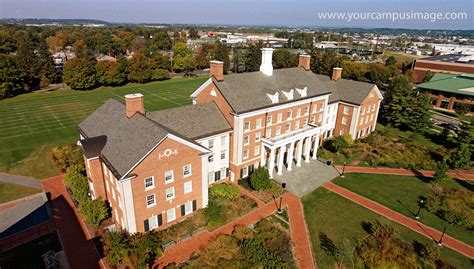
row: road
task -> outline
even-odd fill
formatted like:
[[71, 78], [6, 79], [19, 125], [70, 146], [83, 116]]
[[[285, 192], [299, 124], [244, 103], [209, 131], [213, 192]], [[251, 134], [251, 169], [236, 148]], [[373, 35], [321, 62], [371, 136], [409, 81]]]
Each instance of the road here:
[[21, 176], [13, 175], [4, 173], [0, 173], [0, 181], [2, 182], [20, 185], [32, 188], [41, 189], [42, 189], [42, 186], [40, 180], [37, 180], [32, 178]]
[[436, 121], [443, 123], [449, 124], [453, 124], [459, 127], [460, 123], [460, 121], [451, 117], [436, 113], [432, 113], [432, 114], [431, 118]]

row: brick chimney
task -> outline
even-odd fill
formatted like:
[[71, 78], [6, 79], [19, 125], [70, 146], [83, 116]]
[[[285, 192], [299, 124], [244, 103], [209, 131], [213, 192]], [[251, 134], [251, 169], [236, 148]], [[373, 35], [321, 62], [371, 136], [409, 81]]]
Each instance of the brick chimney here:
[[298, 67], [300, 67], [304, 69], [305, 71], [309, 71], [310, 69], [310, 62], [311, 56], [306, 54], [300, 54], [299, 57], [299, 62]]
[[261, 49], [262, 53], [262, 61], [260, 67], [260, 71], [264, 74], [268, 76], [272, 76], [273, 72], [272, 60], [272, 56], [274, 49], [269, 47], [265, 48], [263, 48]]
[[139, 93], [134, 93], [136, 94], [129, 94], [125, 95], [126, 112], [126, 116], [129, 118], [133, 116], [135, 113], [139, 113], [143, 115], [145, 114], [144, 105], [144, 100], [143, 95]]
[[223, 69], [224, 64], [222, 61], [212, 60], [214, 61], [210, 61], [210, 74], [209, 72], [210, 77], [214, 77], [217, 81], [222, 81], [224, 80], [224, 76]]
[[342, 68], [338, 67], [334, 67], [333, 70], [332, 76], [332, 80], [337, 80], [341, 79], [342, 75]]

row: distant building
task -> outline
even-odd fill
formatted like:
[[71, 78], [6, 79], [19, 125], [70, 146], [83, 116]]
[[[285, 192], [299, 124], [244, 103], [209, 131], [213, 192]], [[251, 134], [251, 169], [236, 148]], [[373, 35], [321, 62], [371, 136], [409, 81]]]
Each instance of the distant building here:
[[438, 73], [428, 82], [422, 83], [417, 85], [417, 89], [423, 92], [427, 92], [431, 94], [431, 103], [435, 109], [454, 110], [462, 104], [468, 104], [470, 107], [470, 114], [474, 113], [474, 75], [463, 74], [459, 75], [443, 73]]
[[96, 60], [100, 62], [101, 61], [111, 61], [115, 62], [117, 59], [114, 57], [107, 55], [101, 54], [97, 56], [96, 59]]
[[450, 54], [446, 55], [440, 55], [424, 58], [419, 59], [415, 59], [413, 63], [413, 69], [417, 76], [417, 82], [420, 82], [424, 80], [427, 71], [430, 70], [432, 74], [443, 72], [453, 74], [474, 74], [474, 56], [470, 55], [465, 55]]

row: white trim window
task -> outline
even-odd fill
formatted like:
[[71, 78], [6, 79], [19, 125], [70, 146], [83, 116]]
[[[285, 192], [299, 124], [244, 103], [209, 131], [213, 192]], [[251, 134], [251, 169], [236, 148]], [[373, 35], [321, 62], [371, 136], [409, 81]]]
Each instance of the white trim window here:
[[226, 143], [226, 136], [223, 136], [219, 139], [221, 140], [220, 143], [221, 147], [225, 147]]
[[344, 125], [347, 125], [347, 117], [342, 117], [341, 123]]
[[315, 113], [317, 110], [317, 104], [315, 104], [314, 103], [312, 112]]
[[256, 142], [260, 141], [261, 137], [260, 132], [256, 132], [258, 133], [255, 133], [255, 141], [258, 141]]
[[249, 156], [249, 150], [247, 149], [246, 148], [243, 152], [243, 159], [247, 159]]
[[364, 117], [361, 117], [359, 125], [362, 125], [364, 122]]
[[246, 145], [248, 145], [250, 140], [250, 138], [247, 134], [246, 136], [244, 136], [243, 140], [243, 144]]
[[298, 129], [299, 129], [299, 122], [301, 121], [297, 120], [295, 123], [295, 127], [293, 128]]
[[257, 118], [256, 121], [256, 128], [260, 128], [262, 124], [262, 119], [261, 118]]
[[309, 114], [309, 106], [308, 106], [304, 108], [304, 114], [307, 115]]
[[306, 127], [308, 124], [308, 120], [306, 117], [304, 120], [303, 126]]
[[348, 115], [349, 113], [349, 107], [348, 106], [344, 106], [343, 110], [343, 114]]
[[[364, 115], [365, 113], [366, 108], [365, 107], [361, 107], [361, 115]], [[370, 106], [369, 109], [370, 111]]]
[[321, 103], [320, 106], [319, 112], [322, 112], [324, 109], [324, 103]]
[[213, 172], [209, 172], [208, 175], [208, 183], [211, 184], [215, 182], [215, 173]]
[[287, 120], [292, 118], [292, 110], [288, 110], [286, 116]]
[[167, 201], [175, 198], [175, 194], [174, 187], [170, 187], [172, 188], [167, 188], [165, 191], [166, 196], [165, 196]]
[[254, 155], [256, 156], [260, 154], [260, 146], [255, 146], [254, 151]]
[[184, 194], [186, 194], [192, 192], [192, 181], [188, 181], [184, 183]]
[[226, 158], [226, 150], [222, 150], [220, 155], [220, 159], [223, 160]]
[[151, 176], [144, 179], [145, 189], [145, 190], [149, 190], [154, 188], [154, 178], [155, 177]]
[[208, 147], [209, 149], [213, 149], [214, 147], [214, 140], [212, 139], [208, 141]]
[[313, 123], [314, 124], [316, 119], [316, 115], [312, 115], [311, 118], [311, 123]]
[[286, 123], [285, 128], [285, 132], [289, 132], [291, 129], [291, 123], [289, 122], [290, 123]]
[[152, 230], [158, 227], [158, 218], [157, 216], [153, 216], [148, 219], [149, 230]]
[[301, 108], [298, 108], [297, 111], [297, 117], [300, 117], [301, 115]]
[[277, 122], [281, 122], [282, 120], [282, 113], [281, 112], [277, 114]]
[[173, 170], [168, 170], [167, 172], [166, 170], [164, 177], [165, 175], [165, 184], [170, 183], [174, 181], [174, 177]]
[[183, 177], [186, 177], [191, 176], [192, 172], [192, 168], [191, 164], [186, 164], [188, 165], [183, 166]]
[[151, 194], [151, 195], [146, 196], [146, 202], [147, 208], [155, 206], [156, 204], [155, 194]]
[[323, 116], [323, 115], [321, 112], [318, 116], [318, 122], [322, 122]]
[[266, 137], [269, 138], [271, 137], [272, 133], [271, 129], [269, 127], [266, 131]]
[[267, 120], [266, 124], [267, 126], [272, 124], [272, 115], [267, 115], [267, 119], [265, 120]]
[[370, 117], [370, 121], [372, 121], [374, 117], [374, 114], [371, 114]]
[[244, 131], [246, 131], [250, 130], [251, 126], [249, 121], [248, 121], [244, 123]]
[[173, 221], [176, 220], [176, 211], [174, 207], [167, 210], [167, 221], [168, 223]]
[[210, 163], [214, 162], [214, 155], [210, 155], [209, 157], [208, 155], [208, 162]]
[[191, 201], [189, 201], [185, 203], [184, 206], [184, 211], [185, 215], [188, 215], [192, 213], [193, 211], [193, 202]]
[[277, 136], [281, 134], [281, 126], [277, 126], [276, 128], [275, 135]]

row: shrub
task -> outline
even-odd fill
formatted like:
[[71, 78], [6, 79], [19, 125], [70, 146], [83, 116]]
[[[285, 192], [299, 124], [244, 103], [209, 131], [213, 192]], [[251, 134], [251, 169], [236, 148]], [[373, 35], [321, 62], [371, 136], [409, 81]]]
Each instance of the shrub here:
[[103, 236], [104, 249], [107, 260], [111, 265], [115, 266], [125, 258], [128, 254], [129, 242], [128, 238], [124, 232], [108, 232]]
[[79, 147], [75, 145], [68, 145], [64, 146], [60, 146], [56, 147], [51, 150], [51, 158], [53, 162], [60, 172], [63, 173], [65, 172], [67, 168], [73, 165], [80, 165], [84, 169], [84, 164], [83, 157], [81, 151]]
[[67, 168], [65, 176], [65, 181], [67, 185], [71, 190], [73, 194], [75, 200], [81, 203], [86, 201], [90, 199], [88, 195], [89, 189], [87, 179], [82, 173], [82, 169], [80, 165], [74, 165]]
[[229, 184], [223, 183], [221, 184], [217, 184], [212, 187], [209, 191], [211, 197], [218, 197], [223, 198], [229, 200], [235, 200], [239, 198], [240, 196], [240, 190], [238, 186], [234, 184]]
[[223, 214], [225, 207], [212, 199], [210, 199], [209, 202], [208, 206], [204, 211], [204, 215], [208, 221], [208, 226], [211, 227], [216, 227], [222, 224], [224, 220], [223, 219]]
[[97, 200], [88, 200], [82, 203], [81, 204], [79, 210], [84, 217], [85, 217], [87, 223], [92, 224], [96, 227], [99, 227], [100, 223], [104, 220], [109, 216], [109, 209], [104, 201], [100, 199], [95, 199]]
[[232, 236], [239, 240], [249, 239], [253, 237], [254, 236], [254, 232], [249, 228], [245, 226], [236, 226], [233, 231]]
[[265, 248], [262, 243], [254, 239], [247, 239], [239, 242], [240, 250], [242, 254], [252, 262], [259, 265], [263, 266], [263, 268], [282, 268], [286, 266], [279, 261], [278, 257]]
[[438, 162], [436, 166], [436, 171], [434, 177], [434, 182], [438, 183], [450, 179], [450, 178], [447, 173], [448, 171], [448, 167], [445, 161], [441, 162]]
[[255, 190], [263, 190], [270, 189], [272, 186], [270, 178], [268, 171], [265, 167], [258, 167], [252, 174], [249, 181], [251, 188]]
[[336, 136], [334, 139], [330, 140], [328, 145], [330, 150], [337, 153], [343, 152], [345, 150], [350, 147], [350, 146], [353, 141], [351, 140], [353, 139], [348, 136]]
[[154, 81], [159, 81], [171, 79], [171, 76], [168, 70], [162, 69], [157, 69], [152, 71], [152, 75], [151, 79]]

